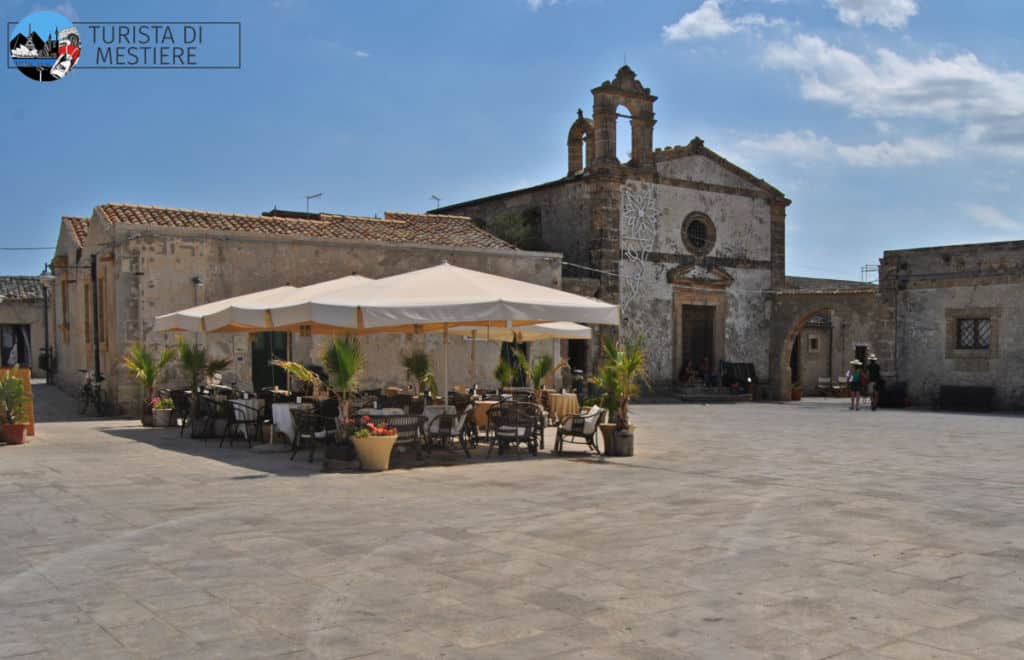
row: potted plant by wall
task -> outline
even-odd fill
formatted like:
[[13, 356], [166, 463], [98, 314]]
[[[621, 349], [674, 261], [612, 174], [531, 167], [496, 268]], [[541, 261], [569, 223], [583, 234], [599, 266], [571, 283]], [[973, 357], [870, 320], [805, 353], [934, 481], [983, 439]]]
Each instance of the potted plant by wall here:
[[192, 396], [190, 418], [192, 422], [191, 435], [195, 437], [199, 403], [199, 388], [200, 380], [204, 380], [213, 374], [226, 368], [231, 362], [226, 359], [214, 359], [209, 357], [205, 348], [194, 344], [189, 344], [183, 338], [179, 340], [177, 349], [178, 359], [183, 369], [190, 379]]
[[384, 424], [374, 424], [369, 417], [362, 417], [361, 426], [354, 432], [352, 439], [360, 464], [360, 468], [365, 471], [386, 471], [389, 467], [391, 453], [397, 438], [397, 431]]
[[[615, 428], [611, 436], [611, 443], [607, 443], [608, 438], [606, 435], [606, 456], [632, 456], [634, 452], [634, 427], [629, 421], [629, 402], [636, 393], [642, 381], [646, 380], [646, 359], [643, 350], [643, 337], [639, 336], [632, 342], [614, 341], [607, 337], [603, 343], [604, 362], [599, 371], [599, 384], [608, 386], [610, 392], [614, 392], [616, 401], [608, 401]], [[610, 407], [611, 403], [618, 403], [615, 408]]]
[[150, 401], [152, 412], [152, 425], [155, 427], [166, 427], [171, 425], [171, 414], [173, 410], [174, 404], [172, 399], [168, 397], [155, 397]]
[[415, 393], [424, 393], [437, 394], [437, 385], [434, 376], [431, 372], [429, 358], [426, 352], [420, 349], [415, 349], [407, 354], [403, 354], [401, 360], [402, 365], [406, 370], [407, 376], [413, 384]]
[[791, 391], [791, 400], [796, 401], [802, 400], [802, 393], [803, 389], [802, 384], [799, 380], [792, 382]]
[[175, 350], [171, 348], [166, 349], [156, 358], [143, 344], [135, 343], [128, 350], [122, 358], [123, 364], [138, 382], [142, 388], [143, 399], [141, 415], [141, 421], [144, 426], [153, 426], [153, 405], [155, 384], [162, 371], [175, 356]]
[[31, 395], [25, 391], [24, 383], [20, 378], [9, 375], [0, 379], [0, 437], [8, 444], [24, 444], [26, 440], [26, 432], [29, 421], [26, 406], [31, 400]]

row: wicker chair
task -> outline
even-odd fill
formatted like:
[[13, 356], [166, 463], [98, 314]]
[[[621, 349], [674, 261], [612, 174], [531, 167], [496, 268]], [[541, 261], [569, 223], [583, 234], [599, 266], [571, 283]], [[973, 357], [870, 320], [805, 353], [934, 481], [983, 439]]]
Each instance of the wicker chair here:
[[584, 413], [565, 416], [559, 423], [555, 441], [554, 454], [562, 455], [564, 443], [586, 444], [589, 449], [595, 453], [600, 454], [600, 450], [598, 446], [596, 436], [601, 421], [608, 412], [602, 408], [596, 407]]
[[497, 444], [500, 455], [510, 446], [515, 446], [517, 457], [521, 457], [520, 444], [526, 444], [528, 450], [532, 455], [536, 455], [538, 445], [536, 437], [537, 415], [524, 406], [511, 402], [491, 408], [488, 412], [488, 419], [491, 432], [490, 445], [488, 451], [488, 458]]
[[429, 452], [432, 448], [435, 440], [439, 441], [441, 447], [454, 447], [454, 443], [457, 439], [468, 459], [470, 455], [467, 424], [468, 411], [464, 411], [460, 414], [456, 415], [445, 413], [436, 416], [427, 423], [426, 429], [427, 447]]
[[394, 446], [410, 445], [414, 447], [418, 461], [422, 459], [423, 437], [423, 427], [427, 419], [422, 415], [391, 415], [389, 416], [378, 416], [373, 419], [374, 423], [381, 423], [396, 430], [398, 436]]
[[184, 429], [191, 421], [191, 396], [184, 390], [177, 389], [169, 391], [169, 395], [173, 402], [172, 418], [180, 425], [179, 437], [183, 435]]

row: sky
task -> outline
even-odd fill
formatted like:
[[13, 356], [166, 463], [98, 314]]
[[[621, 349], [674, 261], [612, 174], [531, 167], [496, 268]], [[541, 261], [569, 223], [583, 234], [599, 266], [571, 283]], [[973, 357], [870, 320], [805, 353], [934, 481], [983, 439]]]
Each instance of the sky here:
[[655, 146], [682, 144], [699, 135], [708, 147], [773, 184], [793, 200], [787, 215], [787, 273], [859, 280], [861, 265], [876, 264], [885, 249], [1024, 239], [1024, 198], [1018, 181], [1024, 161], [1024, 49], [1019, 38], [1024, 2], [1013, 0], [476, 0], [333, 2], [309, 0], [134, 2], [0, 0], [6, 21], [16, 22], [35, 9], [55, 9], [75, 21], [240, 21], [242, 34], [241, 68], [216, 70], [75, 69], [63, 80], [40, 84], [11, 69], [0, 73], [5, 158], [0, 163], [0, 274], [38, 274], [52, 252], [8, 249], [54, 246], [61, 215], [87, 215], [100, 203], [122, 202], [246, 213], [305, 208], [305, 195], [322, 193], [310, 209], [372, 216], [388, 210], [421, 211], [434, 207], [433, 194], [448, 204], [561, 178], [566, 172], [566, 135], [579, 107], [590, 115], [592, 88], [611, 78], [625, 60], [656, 97]]

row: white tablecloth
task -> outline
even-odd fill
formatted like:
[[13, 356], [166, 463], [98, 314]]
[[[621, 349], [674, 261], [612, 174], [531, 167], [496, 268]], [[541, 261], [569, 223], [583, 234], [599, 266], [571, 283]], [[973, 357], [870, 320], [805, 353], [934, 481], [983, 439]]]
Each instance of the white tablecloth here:
[[275, 432], [279, 432], [287, 436], [292, 443], [295, 439], [295, 433], [294, 422], [291, 413], [291, 409], [303, 407], [306, 404], [300, 404], [291, 402], [285, 403], [274, 403], [272, 406], [272, 417]]
[[[263, 410], [264, 404], [264, 400], [257, 398], [250, 399], [232, 399], [230, 402], [234, 409], [235, 418], [240, 421], [250, 422], [255, 421], [258, 412]], [[243, 428], [247, 437], [250, 427], [244, 424]]]
[[356, 416], [368, 416], [372, 417], [379, 416], [401, 416], [406, 414], [404, 410], [400, 408], [364, 408], [355, 412]]

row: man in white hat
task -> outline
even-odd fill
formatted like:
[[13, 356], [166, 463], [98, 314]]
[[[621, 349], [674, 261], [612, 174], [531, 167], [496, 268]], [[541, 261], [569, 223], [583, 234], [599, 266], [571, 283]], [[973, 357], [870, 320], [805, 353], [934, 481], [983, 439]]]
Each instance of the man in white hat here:
[[871, 403], [871, 411], [877, 410], [881, 387], [882, 383], [880, 367], [878, 364], [876, 355], [872, 354], [868, 357], [867, 374], [867, 391], [869, 395]]
[[850, 410], [859, 410], [861, 392], [864, 390], [865, 375], [862, 368], [862, 362], [856, 358], [850, 361], [851, 366], [846, 375], [850, 397]]

